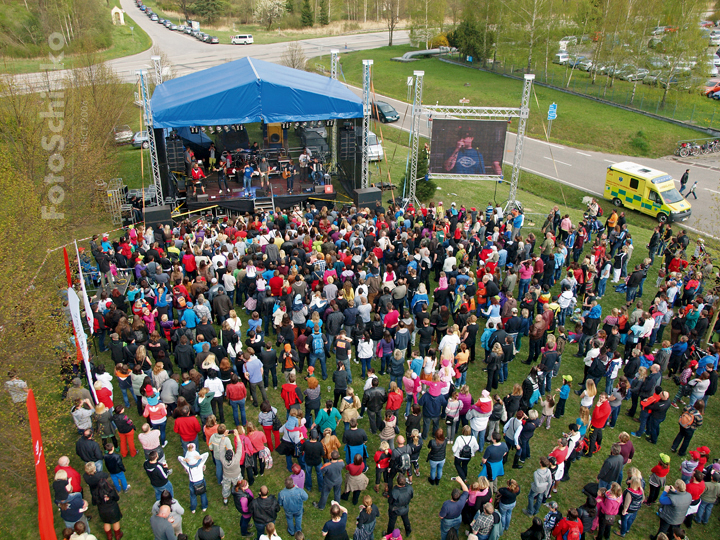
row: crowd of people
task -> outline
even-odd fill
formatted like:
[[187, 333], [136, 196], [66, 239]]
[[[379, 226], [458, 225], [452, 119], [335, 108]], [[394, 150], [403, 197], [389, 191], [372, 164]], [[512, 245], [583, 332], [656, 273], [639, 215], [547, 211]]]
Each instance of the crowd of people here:
[[[716, 388], [720, 342], [700, 347], [712, 330], [715, 270], [701, 240], [693, 250], [686, 232], [658, 225], [646, 247], [635, 245], [622, 212], [603, 218], [595, 201], [578, 224], [554, 207], [537, 234], [523, 234], [525, 215], [490, 204], [484, 211], [453, 204], [365, 209], [295, 208], [274, 213], [182, 222], [173, 227], [130, 228], [118, 238], [94, 237], [89, 247], [101, 284], [93, 304], [94, 334], [101, 355], [92, 363], [96, 403], [76, 371], [67, 391], [78, 436], [76, 454], [84, 464], [82, 477], [64, 455], [55, 468], [54, 497], [66, 526], [63, 538], [93, 539], [85, 513], [94, 504], [108, 540], [120, 540], [126, 467], [143, 468], [155, 495], [149, 526], [157, 540], [184, 539], [183, 508], [175, 497], [181, 485], [189, 491], [189, 511], [206, 513], [195, 539], [222, 539], [230, 525], [218, 526], [209, 514], [208, 483], [218, 482], [224, 505], [233, 504], [239, 513], [240, 535], [278, 540], [282, 529], [298, 540], [304, 538], [302, 522], [306, 508], [331, 509], [321, 535], [330, 539], [402, 538], [397, 519], [411, 535], [410, 509], [418, 504], [413, 487], [423, 471], [431, 486], [454, 486], [438, 512], [440, 539], [456, 538], [463, 526], [472, 539], [495, 540], [509, 529], [517, 500], [528, 498], [523, 513], [533, 518], [522, 539], [609, 538], [611, 530], [625, 537], [644, 505], [656, 508], [660, 523], [653, 539], [682, 539], [692, 523], [707, 524], [720, 490], [720, 469], [707, 446], [690, 445]], [[584, 486], [581, 504], [561, 510], [552, 498], [583, 459], [598, 475]], [[255, 483], [282, 455], [287, 472], [283, 489], [275, 494]], [[552, 429], [562, 422], [554, 448], [538, 448], [532, 439], [539, 428]], [[625, 401], [625, 413], [639, 423], [634, 431], [603, 437], [617, 423]], [[641, 470], [632, 463], [637, 453], [658, 457], [652, 470]], [[532, 484], [522, 485], [507, 472], [533, 466]], [[661, 429], [678, 432], [670, 448], [655, 449]], [[164, 452], [169, 439], [179, 443], [182, 451], [173, 459]], [[116, 285], [117, 274], [128, 274], [132, 283], [122, 292]], [[387, 498], [387, 523], [380, 524], [379, 498]], [[607, 295], [617, 306], [604, 314], [599, 300]], [[656, 284], [645, 284], [651, 266], [660, 267]], [[455, 472], [449, 480], [444, 466], [450, 454]], [[348, 534], [348, 508], [352, 506], [355, 523]], [[277, 523], [282, 509], [287, 526]]]

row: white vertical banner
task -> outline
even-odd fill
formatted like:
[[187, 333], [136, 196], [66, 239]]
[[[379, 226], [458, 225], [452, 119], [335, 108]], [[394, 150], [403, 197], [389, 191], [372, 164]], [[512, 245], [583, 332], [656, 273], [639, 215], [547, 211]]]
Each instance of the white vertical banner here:
[[95, 393], [89, 360], [89, 354], [86, 335], [83, 327], [80, 309], [80, 301], [78, 295], [72, 287], [68, 287], [68, 306], [70, 310], [73, 325], [75, 333], [75, 337], [82, 356], [90, 389], [96, 403], [98, 402], [96, 393]]
[[83, 296], [83, 301], [85, 310], [85, 314], [89, 329], [91, 333], [94, 331], [94, 317], [93, 313], [88, 296], [87, 292], [81, 264], [77, 241], [75, 241], [76, 257], [77, 255], [79, 277]]

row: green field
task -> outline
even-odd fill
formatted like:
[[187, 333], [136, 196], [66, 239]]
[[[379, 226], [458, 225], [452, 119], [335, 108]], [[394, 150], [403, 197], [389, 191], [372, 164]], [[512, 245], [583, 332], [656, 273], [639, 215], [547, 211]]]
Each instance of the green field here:
[[[678, 140], [698, 138], [698, 132], [597, 103], [584, 98], [541, 87], [535, 86], [531, 101], [527, 135], [545, 140], [544, 126], [549, 104], [555, 102], [558, 106], [558, 119], [553, 122], [550, 140], [559, 143], [599, 151], [656, 157], [672, 153]], [[416, 70], [424, 70], [423, 103], [430, 104], [455, 105], [461, 98], [469, 99], [470, 106], [519, 107], [523, 82], [498, 75], [449, 64], [436, 59], [420, 59], [408, 64], [393, 62], [389, 59], [414, 49], [408, 46], [397, 46], [341, 55], [342, 81], [362, 87], [362, 59], [374, 59], [373, 72], [374, 91], [403, 101], [407, 99], [407, 78]], [[640, 152], [630, 143], [640, 130], [647, 143], [647, 151]], [[328, 67], [330, 58], [322, 56], [321, 61]]]
[[[64, 69], [83, 66], [88, 58], [92, 63], [97, 63], [140, 53], [150, 48], [152, 44], [150, 37], [133, 21], [132, 16], [140, 16], [140, 12], [125, 15], [125, 26], [112, 25], [113, 44], [110, 48], [88, 55], [80, 54], [64, 56]], [[47, 57], [29, 59], [11, 58], [0, 58], [4, 72], [12, 74], [32, 73], [40, 71], [40, 65], [49, 63]]]

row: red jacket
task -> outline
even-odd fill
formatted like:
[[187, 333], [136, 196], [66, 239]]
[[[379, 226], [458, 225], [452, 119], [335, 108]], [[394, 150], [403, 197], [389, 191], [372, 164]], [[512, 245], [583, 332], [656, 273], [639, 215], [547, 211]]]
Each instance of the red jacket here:
[[611, 407], [609, 401], [605, 401], [600, 405], [595, 407], [592, 414], [591, 423], [592, 426], [597, 429], [601, 429], [604, 427], [611, 412]]
[[188, 416], [186, 417], [179, 417], [175, 419], [173, 431], [181, 436], [179, 437], [185, 442], [193, 442], [201, 431], [201, 426], [196, 416]]
[[583, 525], [580, 520], [576, 521], [572, 521], [567, 518], [563, 518], [553, 529], [552, 533], [557, 539], [561, 539], [571, 528], [578, 528], [579, 537], [583, 534]]
[[281, 396], [285, 404], [286, 409], [290, 409], [292, 405], [302, 402], [297, 392], [298, 388], [297, 384], [291, 383], [286, 383], [282, 385]]
[[398, 411], [402, 405], [403, 400], [403, 396], [402, 391], [398, 392], [389, 392], [388, 397], [386, 408], [387, 410], [391, 410]]
[[95, 392], [99, 401], [105, 405], [109, 409], [113, 409], [114, 405], [112, 399], [112, 395], [111, 391], [104, 387], [95, 391]]
[[226, 389], [226, 395], [229, 401], [238, 401], [247, 398], [247, 390], [244, 384], [239, 382], [235, 384], [229, 384]]
[[72, 493], [79, 493], [82, 491], [81, 478], [80, 473], [71, 466], [64, 467], [57, 465], [54, 470], [54, 473], [56, 473], [60, 470], [64, 470], [67, 474], [68, 478], [71, 482], [72, 488]]

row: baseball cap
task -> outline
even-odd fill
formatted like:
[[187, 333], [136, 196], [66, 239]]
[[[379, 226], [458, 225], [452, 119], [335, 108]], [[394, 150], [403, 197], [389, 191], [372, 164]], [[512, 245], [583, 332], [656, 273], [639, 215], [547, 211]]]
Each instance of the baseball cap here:
[[666, 464], [670, 463], [671, 458], [670, 457], [670, 456], [664, 453], [661, 453], [659, 456], [661, 461]]
[[563, 377], [562, 377], [564, 381], [571, 382], [573, 381], [573, 379], [571, 375], [563, 375]]

